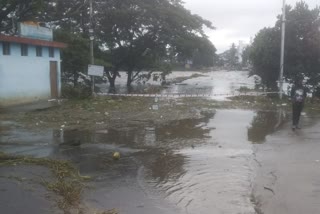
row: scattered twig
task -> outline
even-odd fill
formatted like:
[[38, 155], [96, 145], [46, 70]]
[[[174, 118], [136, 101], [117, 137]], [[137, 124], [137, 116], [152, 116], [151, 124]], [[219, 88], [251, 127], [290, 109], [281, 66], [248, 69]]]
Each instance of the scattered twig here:
[[274, 196], [275, 194], [274, 190], [268, 187], [264, 187], [264, 189], [269, 191], [273, 193]]

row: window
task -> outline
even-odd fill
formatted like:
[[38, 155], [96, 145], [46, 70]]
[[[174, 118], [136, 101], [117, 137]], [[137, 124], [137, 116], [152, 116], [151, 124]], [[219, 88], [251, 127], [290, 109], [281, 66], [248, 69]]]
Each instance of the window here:
[[42, 55], [42, 47], [41, 46], [37, 46], [36, 49], [36, 55], [37, 57], [41, 57]]
[[50, 47], [49, 48], [49, 57], [54, 57], [54, 48]]
[[3, 55], [10, 55], [10, 43], [6, 42], [1, 43], [3, 44]]
[[28, 56], [28, 45], [25, 44], [21, 44], [21, 56]]

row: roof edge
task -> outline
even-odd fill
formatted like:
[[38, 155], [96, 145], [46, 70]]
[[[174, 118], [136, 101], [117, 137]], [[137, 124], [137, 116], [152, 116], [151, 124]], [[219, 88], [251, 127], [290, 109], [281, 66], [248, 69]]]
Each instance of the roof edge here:
[[24, 44], [28, 44], [38, 46], [42, 46], [58, 48], [66, 48], [67, 46], [67, 44], [59, 42], [42, 40], [38, 39], [27, 38], [23, 37], [13, 36], [1, 35], [0, 33], [0, 42], [10, 42]]

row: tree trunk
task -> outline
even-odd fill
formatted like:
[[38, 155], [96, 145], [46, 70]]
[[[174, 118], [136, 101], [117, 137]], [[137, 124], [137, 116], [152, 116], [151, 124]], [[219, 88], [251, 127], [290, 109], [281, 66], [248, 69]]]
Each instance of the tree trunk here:
[[133, 72], [132, 71], [128, 71], [127, 82], [127, 87], [130, 87], [132, 82], [132, 76]]
[[109, 93], [115, 93], [116, 92], [115, 88], [116, 90], [115, 85], [116, 75], [112, 76], [111, 78], [111, 76], [107, 76], [109, 81]]
[[74, 72], [73, 77], [73, 83], [74, 87], [77, 87], [78, 86], [78, 82], [79, 76], [77, 72]]
[[115, 81], [117, 77], [116, 72], [106, 71], [105, 70], [106, 74], [106, 75], [108, 79], [110, 85], [109, 88], [109, 93], [115, 93]]
[[115, 78], [110, 78], [109, 80], [110, 88], [115, 88]]

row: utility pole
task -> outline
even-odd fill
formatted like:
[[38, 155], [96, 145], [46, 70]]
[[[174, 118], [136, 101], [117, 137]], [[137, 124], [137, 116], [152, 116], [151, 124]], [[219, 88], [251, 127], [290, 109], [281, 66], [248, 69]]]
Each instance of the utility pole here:
[[[92, 0], [90, 0], [90, 27], [89, 31], [90, 37], [90, 62], [92, 66], [94, 63], [94, 57], [93, 44], [94, 40], [93, 23], [92, 18], [93, 20], [93, 5]], [[94, 76], [90, 77], [92, 78], [92, 94], [94, 94], [95, 85], [95, 81]]]
[[286, 15], [286, 5], [285, 0], [283, 0], [283, 8], [282, 21], [282, 25], [281, 42], [281, 57], [280, 68], [279, 85], [279, 95], [281, 101], [283, 97], [283, 82], [284, 64], [284, 53], [285, 43], [285, 39]]

